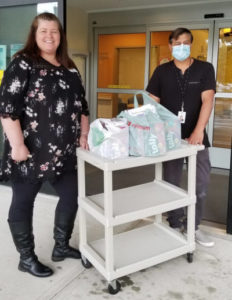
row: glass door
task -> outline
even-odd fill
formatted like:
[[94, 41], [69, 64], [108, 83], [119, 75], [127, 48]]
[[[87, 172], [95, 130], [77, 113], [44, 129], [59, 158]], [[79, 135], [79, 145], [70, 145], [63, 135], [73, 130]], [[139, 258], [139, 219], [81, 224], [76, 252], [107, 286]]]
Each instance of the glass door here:
[[[94, 89], [95, 106], [91, 110], [96, 112], [95, 118], [103, 117], [110, 118], [114, 117], [122, 110], [133, 107], [133, 95], [137, 90], [145, 89], [150, 78], [155, 68], [159, 65], [172, 59], [168, 46], [168, 37], [174, 26], [167, 28], [158, 27], [156, 28], [149, 28], [145, 33], [142, 29], [135, 32], [118, 33], [110, 32], [96, 32], [95, 39], [95, 49], [94, 66], [95, 64]], [[216, 73], [217, 89], [214, 108], [207, 128], [210, 142], [212, 146], [210, 149], [211, 163], [213, 167], [225, 169], [229, 169], [231, 140], [232, 134], [232, 31], [231, 22], [218, 23], [212, 24], [193, 24], [187, 27], [192, 31], [194, 38], [191, 55], [200, 60], [213, 62]]]
[[[145, 89], [150, 78], [154, 70], [158, 65], [166, 62], [172, 59], [168, 44], [168, 37], [171, 31], [170, 30], [154, 31], [152, 29], [145, 32], [141, 29], [136, 32], [118, 33], [108, 32], [110, 33], [96, 32], [95, 39], [95, 55], [94, 59], [95, 63], [94, 81], [96, 85], [94, 90], [97, 92], [96, 106], [92, 110], [96, 111], [94, 118], [111, 118], [116, 116], [121, 110], [128, 109], [133, 107], [133, 95], [136, 91]], [[193, 29], [192, 31], [194, 38], [194, 44], [192, 48], [192, 56], [198, 59], [206, 61], [208, 53], [209, 25], [201, 25], [199, 29]]]
[[101, 33], [96, 35], [96, 44], [98, 45], [97, 58], [97, 70], [96, 74], [97, 90], [97, 97], [96, 118], [111, 118], [115, 117], [123, 110], [133, 107], [133, 95], [136, 90], [144, 90], [145, 59], [146, 39], [146, 32], [137, 32], [135, 33], [113, 33], [107, 34]]
[[231, 22], [224, 22], [222, 23], [218, 22], [215, 26], [214, 40], [213, 45], [213, 62], [216, 72], [216, 84], [217, 82], [214, 109], [209, 124], [209, 135], [212, 146], [210, 150], [211, 160], [213, 167], [229, 169], [230, 161], [230, 155], [232, 132], [232, 26]]
[[[171, 31], [156, 31], [151, 33], [150, 40], [150, 56], [149, 73], [149, 77], [151, 77], [154, 70], [158, 65], [165, 63], [173, 59], [168, 45], [168, 39]], [[191, 56], [197, 59], [205, 61], [207, 60], [208, 49], [209, 29], [191, 29], [193, 36], [194, 40], [191, 51]]]

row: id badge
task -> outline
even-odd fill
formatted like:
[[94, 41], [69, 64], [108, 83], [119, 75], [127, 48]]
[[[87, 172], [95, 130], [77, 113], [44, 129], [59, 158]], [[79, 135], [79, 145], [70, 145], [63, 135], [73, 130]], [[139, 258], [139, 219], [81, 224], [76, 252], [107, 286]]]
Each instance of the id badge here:
[[185, 123], [186, 117], [186, 112], [184, 111], [179, 111], [178, 113], [178, 117], [181, 123]]

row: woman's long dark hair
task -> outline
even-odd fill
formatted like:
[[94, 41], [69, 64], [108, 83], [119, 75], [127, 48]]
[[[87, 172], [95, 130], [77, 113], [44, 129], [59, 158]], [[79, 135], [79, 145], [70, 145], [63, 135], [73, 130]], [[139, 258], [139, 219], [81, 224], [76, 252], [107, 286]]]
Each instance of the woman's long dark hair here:
[[58, 24], [58, 28], [60, 33], [60, 43], [56, 51], [56, 58], [59, 63], [67, 68], [76, 68], [75, 64], [74, 63], [70, 58], [68, 55], [67, 44], [67, 40], [65, 35], [61, 24], [59, 20], [55, 15], [51, 13], [46, 12], [40, 14], [35, 17], [31, 25], [27, 40], [23, 49], [19, 51], [15, 54], [15, 56], [23, 54], [26, 55], [34, 60], [38, 60], [40, 56], [40, 50], [37, 45], [36, 40], [36, 32], [38, 28], [38, 20], [54, 21]]

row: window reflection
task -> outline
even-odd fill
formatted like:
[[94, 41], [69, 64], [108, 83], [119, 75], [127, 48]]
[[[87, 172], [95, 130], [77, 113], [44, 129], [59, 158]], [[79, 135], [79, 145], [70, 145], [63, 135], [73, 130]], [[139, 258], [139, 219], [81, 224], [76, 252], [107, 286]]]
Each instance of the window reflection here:
[[[171, 31], [163, 31], [161, 32], [152, 32], [151, 35], [150, 58], [150, 77], [157, 66], [167, 62], [173, 58], [169, 49], [168, 42]], [[191, 56], [197, 59], [205, 61], [207, 60], [208, 42], [208, 30], [202, 29], [200, 30], [191, 30], [193, 37], [193, 42], [191, 50]]]
[[49, 3], [43, 3], [37, 4], [37, 14], [43, 13], [44, 12], [48, 12], [52, 13], [56, 15], [58, 15], [58, 2], [51, 2]]
[[232, 99], [228, 98], [217, 98], [215, 104], [214, 126], [213, 137], [213, 146], [215, 147], [226, 148], [230, 148], [231, 144], [232, 130]]
[[[98, 93], [98, 99], [97, 114], [97, 118], [112, 118], [117, 116], [121, 111], [132, 108], [135, 106], [133, 105], [134, 99], [134, 94], [114, 93]], [[138, 98], [138, 102], [140, 101]]]
[[137, 33], [135, 34], [119, 34], [99, 35], [98, 64], [98, 88], [109, 88], [132, 89], [144, 89], [145, 52], [146, 38], [145, 33]]
[[171, 53], [169, 49], [168, 43], [168, 39], [171, 32], [172, 31], [164, 31], [162, 32], [152, 32], [151, 35], [150, 57], [150, 77], [157, 66], [167, 62], [171, 60], [172, 58]]
[[[4, 7], [0, 7], [0, 66], [0, 70], [4, 70], [9, 63], [12, 57], [16, 52], [22, 48], [26, 40], [29, 29], [32, 21], [36, 15], [42, 12], [48, 11], [58, 15], [58, 2], [35, 4], [14, 6]], [[6, 50], [4, 51], [3, 46]]]
[[224, 29], [220, 29], [219, 38], [219, 46], [218, 59], [217, 80], [217, 92], [226, 92], [224, 93], [232, 92], [232, 28], [222, 28]]

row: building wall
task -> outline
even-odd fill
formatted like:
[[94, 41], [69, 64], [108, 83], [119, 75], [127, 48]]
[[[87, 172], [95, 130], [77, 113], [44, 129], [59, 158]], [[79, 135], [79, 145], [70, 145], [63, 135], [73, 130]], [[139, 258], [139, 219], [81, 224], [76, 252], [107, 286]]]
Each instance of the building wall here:
[[67, 13], [66, 20], [68, 45], [70, 50], [79, 53], [88, 53], [88, 14], [80, 9], [76, 7], [72, 6], [67, 2]]
[[88, 14], [84, 11], [80, 9], [75, 6], [72, 6], [67, 0], [66, 13], [66, 33], [68, 42], [68, 46], [69, 54], [72, 59], [76, 65], [81, 75], [83, 83], [86, 89], [86, 97], [88, 102], [88, 89], [89, 79], [88, 72], [87, 68], [88, 68], [87, 62], [89, 50], [88, 43], [89, 38], [88, 33]]
[[89, 15], [90, 26], [94, 23], [96, 27], [101, 26], [107, 27], [105, 26], [137, 25], [159, 23], [163, 24], [173, 22], [178, 22], [179, 25], [181, 22], [185, 22], [200, 21], [205, 20], [204, 17], [205, 14], [219, 13], [224, 13], [225, 16], [224, 19], [232, 19], [232, 0], [230, 3], [221, 1], [217, 3], [207, 4], [188, 5], [182, 6], [173, 6], [160, 8], [144, 9], [146, 10], [121, 11], [98, 13], [93, 13]]
[[[145, 34], [141, 33], [142, 34], [136, 34], [133, 36], [128, 36], [127, 34], [110, 36], [111, 35], [104, 36], [99, 37], [99, 71], [103, 70], [107, 70], [107, 72], [102, 72], [98, 79], [98, 87], [103, 88], [108, 87], [108, 83], [120, 84], [114, 80], [114, 75], [118, 78], [118, 74], [114, 74], [115, 72], [116, 66], [115, 61], [117, 61], [117, 57], [119, 49], [127, 48], [140, 47], [145, 47], [146, 42], [146, 38]], [[131, 72], [131, 69], [126, 71]], [[142, 84], [143, 86], [143, 81]]]

